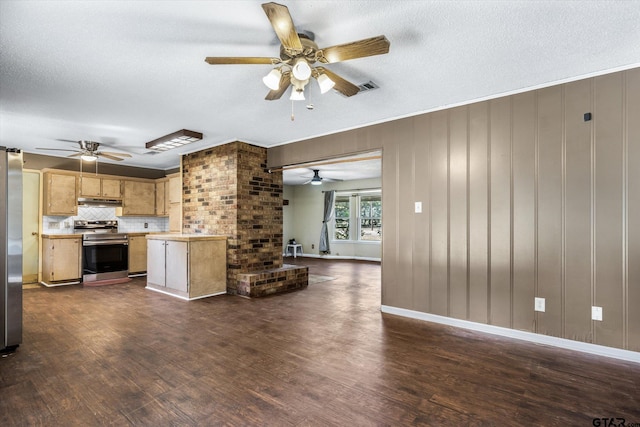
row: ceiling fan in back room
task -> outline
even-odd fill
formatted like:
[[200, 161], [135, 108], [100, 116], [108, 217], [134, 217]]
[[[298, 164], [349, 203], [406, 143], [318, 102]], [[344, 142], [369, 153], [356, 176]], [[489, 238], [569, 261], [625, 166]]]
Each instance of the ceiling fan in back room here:
[[382, 35], [344, 44], [323, 48], [319, 48], [315, 42], [313, 33], [301, 31], [297, 31], [287, 7], [276, 3], [266, 3], [262, 6], [281, 44], [279, 57], [205, 57], [206, 62], [213, 65], [228, 64], [267, 64], [276, 66], [263, 78], [263, 82], [270, 90], [265, 98], [267, 100], [279, 100], [290, 85], [292, 88], [290, 100], [295, 101], [305, 100], [304, 91], [311, 78], [316, 79], [323, 94], [332, 88], [347, 97], [353, 96], [360, 91], [359, 87], [326, 68], [315, 64], [330, 64], [353, 59], [389, 53], [390, 44], [386, 37]]
[[319, 174], [319, 170], [317, 169], [311, 169], [314, 173], [313, 177], [303, 177], [306, 178], [310, 178], [309, 180], [303, 183], [303, 185], [309, 184], [314, 185], [320, 185], [324, 182], [340, 182], [344, 180], [338, 179], [321, 177]]

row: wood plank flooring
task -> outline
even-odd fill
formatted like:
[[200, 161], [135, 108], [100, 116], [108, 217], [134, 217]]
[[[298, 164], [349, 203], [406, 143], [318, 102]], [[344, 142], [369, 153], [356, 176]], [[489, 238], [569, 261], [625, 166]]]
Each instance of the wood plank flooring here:
[[640, 365], [633, 364], [380, 313], [380, 265], [366, 262], [330, 262], [315, 259], [287, 258], [286, 262], [309, 265], [311, 274], [336, 277], [301, 291], [260, 299], [223, 296], [188, 302], [144, 289], [144, 277], [118, 285], [88, 288], [79, 285], [24, 290], [24, 341], [16, 353], [0, 359], [0, 426], [35, 425], [57, 426], [268, 425], [280, 426], [409, 425], [593, 425], [593, 418], [625, 417], [627, 424], [640, 422]]

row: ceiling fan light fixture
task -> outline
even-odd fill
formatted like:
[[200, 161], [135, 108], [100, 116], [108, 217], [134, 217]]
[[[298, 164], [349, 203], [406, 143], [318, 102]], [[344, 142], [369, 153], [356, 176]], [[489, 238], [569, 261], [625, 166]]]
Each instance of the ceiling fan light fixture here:
[[322, 182], [321, 178], [317, 178], [315, 177], [311, 180], [310, 184], [313, 185], [321, 185], [322, 183]]
[[335, 82], [329, 78], [326, 74], [321, 74], [317, 77], [317, 81], [320, 88], [321, 94], [323, 94], [327, 92], [332, 89], [335, 85]]
[[290, 100], [293, 101], [304, 101], [305, 99], [304, 92], [303, 88], [299, 89], [293, 87], [291, 93]]
[[292, 72], [294, 76], [297, 80], [304, 81], [308, 80], [311, 76], [312, 70], [306, 59], [302, 58], [298, 58], [292, 68]]
[[145, 144], [145, 148], [152, 150], [161, 152], [186, 145], [195, 142], [202, 140], [203, 134], [198, 132], [182, 129], [182, 130], [169, 134]]
[[91, 153], [84, 153], [86, 154], [82, 154], [81, 157], [82, 160], [92, 162], [97, 160], [98, 158], [95, 154]]
[[271, 90], [275, 90], [279, 89], [280, 81], [282, 75], [281, 71], [277, 68], [276, 69], [272, 69], [263, 79], [264, 84]]

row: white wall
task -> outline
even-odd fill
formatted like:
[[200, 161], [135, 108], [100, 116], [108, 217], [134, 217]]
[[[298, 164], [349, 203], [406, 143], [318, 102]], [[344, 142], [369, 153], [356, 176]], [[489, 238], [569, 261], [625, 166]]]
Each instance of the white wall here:
[[381, 188], [381, 179], [368, 179], [331, 183], [324, 183], [320, 186], [305, 185], [295, 186], [284, 186], [284, 199], [289, 199], [289, 206], [283, 206], [283, 246], [287, 244], [290, 239], [295, 238], [298, 244], [302, 244], [305, 255], [319, 256], [328, 258], [337, 257], [373, 259], [381, 259], [381, 244], [376, 242], [359, 243], [353, 242], [342, 243], [330, 242], [331, 255], [320, 255], [318, 248], [321, 227], [324, 198], [323, 191], [332, 190], [338, 191], [375, 188]]

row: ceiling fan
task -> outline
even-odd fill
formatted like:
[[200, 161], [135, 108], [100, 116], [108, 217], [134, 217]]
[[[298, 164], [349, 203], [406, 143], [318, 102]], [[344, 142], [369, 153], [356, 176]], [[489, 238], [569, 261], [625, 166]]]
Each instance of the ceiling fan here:
[[292, 88], [290, 100], [304, 100], [304, 89], [312, 77], [316, 79], [323, 94], [332, 88], [348, 97], [355, 95], [360, 91], [359, 87], [350, 82], [324, 67], [315, 65], [316, 63], [329, 64], [352, 59], [388, 53], [390, 44], [384, 35], [320, 49], [314, 41], [313, 33], [297, 32], [287, 6], [271, 2], [261, 4], [281, 44], [279, 58], [259, 57], [205, 57], [206, 62], [213, 65], [224, 64], [268, 64], [277, 66], [267, 75], [263, 78], [263, 82], [271, 89], [265, 98], [267, 100], [276, 100], [280, 98], [291, 84]]
[[304, 185], [308, 184], [315, 185], [321, 185], [323, 181], [326, 182], [336, 182], [343, 181], [340, 179], [324, 178], [319, 176], [319, 170], [315, 169], [312, 169], [313, 173], [314, 171], [314, 176], [308, 181], [304, 182], [303, 186]]
[[131, 154], [124, 153], [97, 151], [101, 143], [84, 140], [77, 141], [63, 140], [61, 141], [73, 142], [79, 144], [79, 149], [64, 149], [42, 148], [36, 148], [40, 150], [59, 151], [75, 152], [67, 157], [81, 157], [82, 160], [91, 161], [96, 161], [100, 156], [112, 160], [121, 161], [125, 158], [131, 157]]

